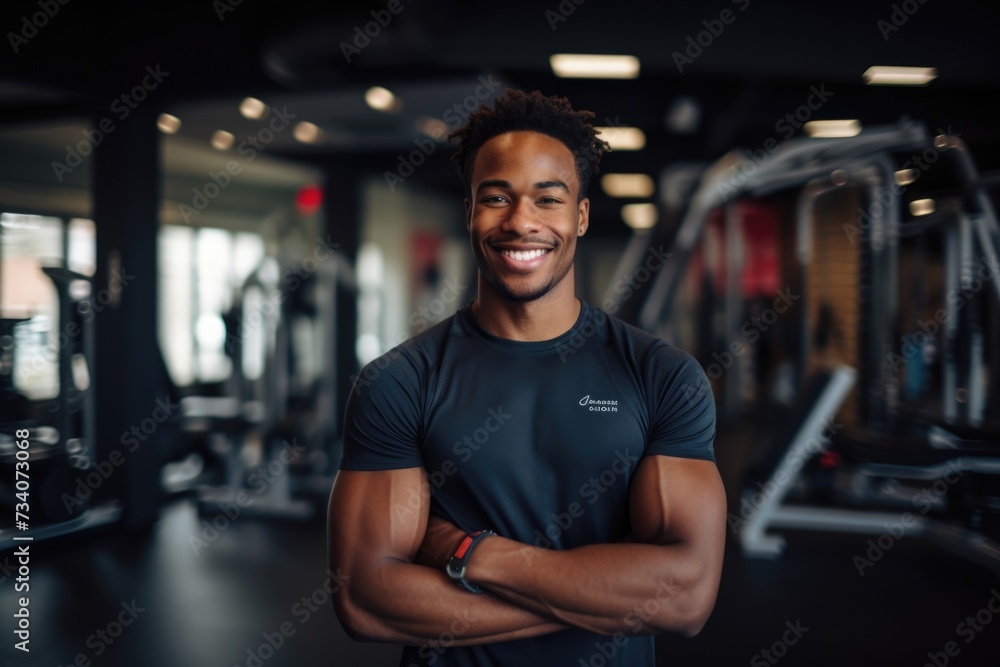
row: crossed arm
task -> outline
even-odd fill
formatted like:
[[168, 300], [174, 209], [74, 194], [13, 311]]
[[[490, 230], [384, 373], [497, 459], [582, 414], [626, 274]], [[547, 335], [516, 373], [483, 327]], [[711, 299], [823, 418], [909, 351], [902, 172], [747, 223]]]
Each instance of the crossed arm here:
[[499, 536], [483, 538], [470, 558], [466, 577], [489, 591], [477, 596], [453, 584], [442, 568], [466, 532], [442, 519], [429, 517], [426, 472], [421, 468], [379, 472], [341, 471], [334, 486], [329, 509], [330, 566], [346, 575], [346, 582], [334, 596], [335, 609], [344, 627], [354, 639], [416, 644], [438, 638], [446, 631], [458, 636], [456, 646], [536, 636], [575, 626], [608, 635], [619, 632], [645, 635], [669, 630], [691, 636], [701, 629], [714, 606], [723, 561], [726, 503], [724, 489], [713, 462], [652, 455], [640, 461], [630, 494], [631, 541], [623, 543], [590, 545], [562, 551], [541, 549]]

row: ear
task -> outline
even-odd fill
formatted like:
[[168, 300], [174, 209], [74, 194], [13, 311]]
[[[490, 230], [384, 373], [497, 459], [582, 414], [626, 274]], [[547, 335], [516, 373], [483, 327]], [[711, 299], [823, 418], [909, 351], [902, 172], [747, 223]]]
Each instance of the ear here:
[[472, 205], [469, 199], [464, 199], [465, 210], [465, 214], [467, 230], [471, 231], [471, 223]]
[[578, 205], [578, 225], [577, 236], [582, 237], [586, 232], [589, 226], [589, 217], [590, 203], [589, 198], [583, 198]]

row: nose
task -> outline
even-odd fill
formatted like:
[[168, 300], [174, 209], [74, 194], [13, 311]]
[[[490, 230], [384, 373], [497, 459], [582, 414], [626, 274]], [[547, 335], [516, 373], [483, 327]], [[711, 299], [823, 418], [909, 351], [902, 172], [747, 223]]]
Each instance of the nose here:
[[521, 197], [514, 200], [507, 216], [503, 223], [502, 228], [504, 231], [522, 237], [540, 230], [541, 224], [534, 214], [533, 203], [530, 197]]

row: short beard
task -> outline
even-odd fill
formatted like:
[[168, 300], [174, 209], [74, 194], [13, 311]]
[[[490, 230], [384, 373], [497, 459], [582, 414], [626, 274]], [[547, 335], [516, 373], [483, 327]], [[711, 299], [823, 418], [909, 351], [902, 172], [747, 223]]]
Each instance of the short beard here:
[[500, 281], [492, 271], [485, 270], [480, 266], [480, 273], [493, 288], [504, 298], [510, 301], [518, 303], [527, 303], [539, 299], [547, 294], [560, 282], [564, 280], [573, 266], [571, 262], [560, 276], [554, 276], [546, 283], [534, 290], [527, 292], [516, 292], [511, 290], [507, 285]]
[[499, 281], [492, 273], [484, 272], [483, 274], [486, 279], [502, 297], [510, 301], [520, 303], [527, 303], [538, 299], [546, 295], [555, 286], [556, 281], [552, 280], [534, 291], [522, 293], [511, 291], [508, 286]]

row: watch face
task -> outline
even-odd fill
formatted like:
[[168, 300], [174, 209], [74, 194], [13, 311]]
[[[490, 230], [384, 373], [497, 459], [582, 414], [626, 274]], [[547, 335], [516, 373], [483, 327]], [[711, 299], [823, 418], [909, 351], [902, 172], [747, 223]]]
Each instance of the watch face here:
[[453, 557], [447, 564], [445, 569], [447, 574], [454, 579], [462, 579], [465, 573], [465, 569], [462, 565], [460, 559], [455, 558]]

